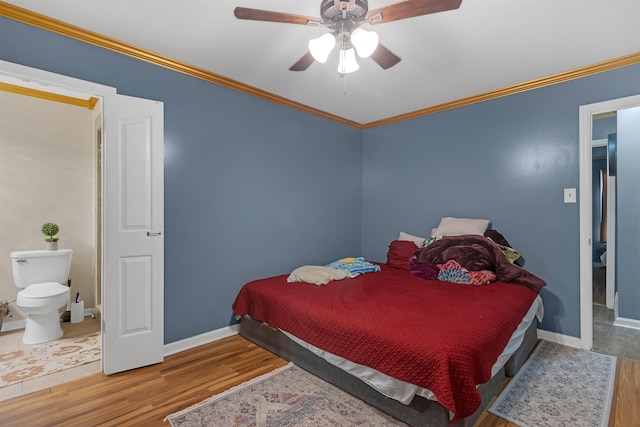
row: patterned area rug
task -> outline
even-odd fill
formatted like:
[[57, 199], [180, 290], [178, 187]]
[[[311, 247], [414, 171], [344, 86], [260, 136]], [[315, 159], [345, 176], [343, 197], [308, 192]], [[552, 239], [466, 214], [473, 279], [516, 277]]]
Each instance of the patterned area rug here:
[[490, 412], [522, 427], [565, 426], [608, 426], [615, 378], [616, 358], [609, 356], [581, 350], [545, 341], [541, 341], [532, 355], [489, 409]]
[[306, 426], [406, 426], [363, 402], [296, 366], [291, 364], [240, 385], [175, 414], [170, 415], [165, 418], [174, 427], [188, 427], [223, 426], [227, 427]]
[[0, 355], [0, 387], [6, 386], [91, 362], [101, 359], [101, 349], [100, 332], [96, 332], [90, 335], [77, 338], [62, 339], [37, 345], [30, 345], [22, 349]]

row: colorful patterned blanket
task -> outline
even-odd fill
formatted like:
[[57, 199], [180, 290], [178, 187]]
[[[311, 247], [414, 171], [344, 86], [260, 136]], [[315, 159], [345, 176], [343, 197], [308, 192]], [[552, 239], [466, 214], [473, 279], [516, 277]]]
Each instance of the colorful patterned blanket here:
[[510, 262], [497, 244], [487, 237], [474, 235], [465, 235], [447, 237], [433, 242], [416, 252], [417, 263], [444, 264], [453, 259], [464, 268], [470, 271], [490, 270], [495, 272], [498, 281], [525, 285], [537, 293], [546, 285], [545, 281], [524, 269]]

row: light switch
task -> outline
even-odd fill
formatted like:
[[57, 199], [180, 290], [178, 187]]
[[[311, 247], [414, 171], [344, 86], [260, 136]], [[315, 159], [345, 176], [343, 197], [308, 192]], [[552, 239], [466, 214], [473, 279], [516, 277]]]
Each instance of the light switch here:
[[564, 203], [576, 203], [576, 188], [565, 188], [564, 191]]

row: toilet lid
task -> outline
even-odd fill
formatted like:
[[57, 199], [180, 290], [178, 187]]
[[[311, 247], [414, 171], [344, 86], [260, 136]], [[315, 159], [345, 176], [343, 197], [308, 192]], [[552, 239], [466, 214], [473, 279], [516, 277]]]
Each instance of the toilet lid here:
[[69, 287], [53, 282], [47, 282], [45, 283], [39, 283], [30, 285], [18, 293], [19, 296], [25, 298], [31, 298], [33, 299], [55, 297], [69, 291]]

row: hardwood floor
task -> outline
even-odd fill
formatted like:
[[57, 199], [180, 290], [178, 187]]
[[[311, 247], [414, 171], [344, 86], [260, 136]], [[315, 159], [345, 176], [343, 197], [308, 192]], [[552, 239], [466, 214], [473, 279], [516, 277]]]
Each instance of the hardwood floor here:
[[[237, 335], [167, 357], [163, 363], [123, 373], [108, 376], [98, 374], [27, 395], [0, 402], [0, 425], [4, 427], [13, 426], [28, 427], [51, 426], [169, 426], [163, 420], [165, 416], [199, 402], [213, 395], [288, 363]], [[610, 426], [630, 426], [640, 418], [640, 363], [619, 358]], [[476, 423], [476, 427], [505, 426], [516, 426], [486, 412]]]

